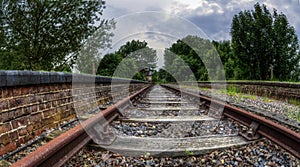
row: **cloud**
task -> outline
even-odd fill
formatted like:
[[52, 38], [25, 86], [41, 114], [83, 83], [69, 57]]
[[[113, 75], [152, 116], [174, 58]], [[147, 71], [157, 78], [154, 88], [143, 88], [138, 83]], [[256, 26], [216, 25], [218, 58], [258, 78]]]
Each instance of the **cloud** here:
[[[192, 22], [200, 28], [212, 39], [219, 40], [230, 39], [229, 33], [233, 16], [244, 10], [252, 10], [254, 5], [258, 0], [217, 0], [213, 1], [209, 0], [171, 0], [167, 1], [155, 0], [145, 0], [141, 1], [131, 0], [111, 0], [107, 2], [107, 7], [104, 11], [104, 18], [117, 18], [123, 15], [146, 11], [157, 11], [164, 12], [182, 17]], [[288, 18], [291, 25], [295, 27], [297, 35], [300, 33], [300, 17], [298, 17], [300, 10], [299, 0], [259, 0], [259, 4], [266, 4], [269, 10], [272, 12], [272, 8], [276, 8], [279, 12], [283, 12]], [[164, 31], [169, 28], [172, 29], [177, 26], [183, 26], [176, 23], [168, 22], [168, 18], [159, 18], [161, 26], [155, 26], [156, 30], [160, 28]], [[153, 31], [153, 26], [149, 26], [144, 28], [146, 30]], [[152, 18], [144, 18], [141, 22], [143, 24], [147, 23], [147, 20]], [[163, 23], [163, 19], [166, 19], [167, 27]], [[154, 20], [148, 20], [152, 22]]]
[[170, 13], [183, 16], [188, 17], [192, 15], [196, 15], [200, 16], [207, 15], [216, 14], [220, 14], [224, 13], [223, 9], [222, 8], [218, 3], [210, 1], [202, 0], [195, 0], [185, 1], [175, 0], [173, 4], [166, 9]]

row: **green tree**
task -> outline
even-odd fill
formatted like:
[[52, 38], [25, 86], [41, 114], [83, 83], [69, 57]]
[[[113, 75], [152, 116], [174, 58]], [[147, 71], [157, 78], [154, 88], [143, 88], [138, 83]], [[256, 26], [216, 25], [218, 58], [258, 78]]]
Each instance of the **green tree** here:
[[[221, 77], [222, 73], [222, 69], [218, 54], [210, 40], [201, 38], [196, 36], [188, 36], [171, 45], [171, 47], [166, 49], [164, 57], [165, 59], [165, 64], [164, 68], [171, 74], [177, 77], [182, 76], [181, 78], [185, 80], [189, 80], [194, 77], [198, 80], [203, 80], [214, 79], [219, 80], [217, 79], [222, 79], [225, 77]], [[187, 74], [187, 67], [192, 71], [192, 74]], [[180, 58], [183, 62], [179, 60]]]
[[[238, 59], [237, 64], [241, 70], [238, 77], [240, 79], [247, 79], [262, 80], [271, 79], [273, 70], [275, 79], [293, 79], [295, 74], [299, 67], [295, 66], [295, 64], [299, 64], [296, 51], [299, 47], [297, 37], [292, 26], [290, 26], [284, 14], [278, 15], [275, 10], [273, 16], [266, 7], [266, 5], [254, 4], [254, 10], [249, 11], [249, 10], [242, 11], [233, 18], [231, 30], [233, 51]], [[290, 67], [291, 68], [283, 69], [286, 67]]]
[[115, 27], [115, 22], [112, 20], [108, 21], [104, 21], [102, 26], [89, 37], [81, 48], [78, 54], [78, 57], [76, 61], [76, 67], [81, 73], [96, 74], [96, 69], [100, 62], [100, 59], [101, 51], [110, 47], [111, 47], [111, 38], [113, 34], [110, 30]]
[[175, 78], [164, 69], [159, 69], [159, 71], [154, 73], [155, 75], [154, 74], [155, 78], [154, 79], [156, 80], [153, 80], [157, 83], [163, 83], [172, 82], [176, 82]]
[[3, 0], [1, 5], [2, 8], [0, 13], [1, 17], [1, 36], [4, 36], [5, 44], [1, 46], [1, 50], [4, 50], [6, 54], [0, 54], [1, 60], [13, 66], [1, 66], [2, 69], [19, 69], [42, 70], [70, 70], [76, 59], [78, 51], [87, 37], [89, 36], [102, 26], [105, 21], [100, 19], [104, 6], [103, 1], [68, 0], [60, 1], [36, 0], [25, 0], [21, 1], [17, 0]]
[[233, 53], [231, 45], [231, 43], [228, 39], [228, 41], [213, 41], [213, 44], [217, 51], [220, 57], [223, 64], [226, 76], [226, 79], [235, 79], [235, 76], [239, 74], [236, 73], [240, 71], [239, 70], [235, 64], [235, 63], [237, 60]]
[[[134, 79], [138, 79], [142, 80], [144, 75], [146, 74], [144, 69], [150, 67], [156, 68], [157, 59], [156, 50], [147, 46], [147, 42], [143, 41], [135, 40], [131, 40], [133, 41], [127, 42], [119, 48], [119, 50], [112, 54], [105, 55], [101, 61], [98, 67], [97, 74], [100, 75], [113, 76], [115, 71], [117, 70], [118, 77], [130, 77], [129, 74], [132, 74], [133, 71], [135, 71], [138, 73], [133, 76]], [[129, 70], [129, 73], [124, 72]], [[124, 76], [121, 76], [121, 74], [124, 74]]]
[[275, 49], [273, 54], [274, 58], [272, 66], [272, 72], [274, 73], [275, 79], [287, 81], [288, 80], [295, 81], [299, 80], [300, 73], [298, 72], [300, 71], [299, 62], [300, 57], [299, 56], [299, 52], [297, 53], [299, 49], [298, 39], [295, 33], [294, 27], [293, 27], [289, 24], [287, 19], [285, 15], [281, 13], [282, 14], [277, 14], [277, 12], [275, 9], [274, 13], [273, 34], [274, 47]]
[[120, 54], [115, 53], [109, 53], [111, 54], [106, 54], [101, 60], [97, 70], [97, 75], [108, 76], [113, 76], [114, 72], [116, 69], [118, 65], [119, 65], [123, 58]]
[[116, 53], [120, 54], [124, 58], [128, 55], [136, 51], [147, 47], [147, 42], [145, 41], [134, 40], [126, 42], [126, 44], [122, 45]]

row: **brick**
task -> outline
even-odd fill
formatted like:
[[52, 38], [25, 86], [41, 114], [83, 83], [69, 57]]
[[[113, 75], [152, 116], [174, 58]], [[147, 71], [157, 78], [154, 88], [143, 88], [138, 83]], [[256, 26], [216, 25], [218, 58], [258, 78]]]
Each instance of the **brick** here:
[[18, 118], [25, 115], [23, 108], [19, 108], [15, 110], [14, 111], [14, 118]]
[[36, 95], [35, 97], [35, 101], [39, 103], [42, 103], [43, 100], [41, 96], [40, 95]]
[[53, 94], [51, 93], [46, 94], [43, 98], [43, 101], [51, 101], [53, 98]]
[[0, 155], [2, 155], [9, 152], [13, 151], [17, 149], [17, 145], [16, 142], [13, 142], [9, 143], [9, 144], [5, 146], [0, 148]]
[[47, 125], [52, 124], [57, 121], [57, 116], [55, 115], [56, 116], [47, 117], [49, 118], [44, 118], [44, 120], [42, 122], [42, 126], [45, 127]]
[[24, 139], [26, 142], [34, 138], [34, 136], [32, 135], [27, 135], [23, 137], [25, 138]]
[[2, 98], [6, 98], [11, 97], [13, 96], [12, 89], [13, 88], [3, 88], [2, 93]]
[[29, 126], [28, 124], [26, 128], [28, 133], [29, 133], [33, 132], [34, 128], [34, 125], [33, 124], [29, 124]]
[[9, 134], [5, 133], [7, 134], [4, 134], [0, 135], [0, 143], [4, 145], [7, 145], [11, 140]]
[[34, 125], [33, 129], [34, 131], [38, 129], [42, 128], [42, 121], [38, 121], [40, 122], [32, 122], [33, 126]]
[[12, 128], [12, 127], [10, 123], [8, 121], [7, 123], [1, 124], [0, 125], [0, 135], [3, 133], [7, 132], [13, 129]]
[[31, 107], [27, 107], [23, 108], [24, 115], [25, 113], [26, 115], [31, 114]]
[[38, 91], [41, 93], [48, 92], [48, 89], [46, 85], [42, 85], [44, 86], [38, 86]]
[[16, 97], [17, 96], [21, 96], [22, 92], [21, 94], [21, 88], [17, 87], [14, 87], [12, 90], [14, 96]]
[[43, 113], [44, 117], [48, 117], [56, 114], [55, 109], [47, 109], [49, 110], [45, 110]]
[[25, 97], [24, 98], [24, 104], [28, 104], [27, 105], [31, 104], [36, 103], [36, 99], [34, 95], [30, 95]]
[[14, 119], [14, 111], [6, 111], [8, 112], [4, 112], [0, 113], [0, 122], [3, 122], [1, 123], [6, 122], [10, 120]]
[[25, 144], [26, 140], [25, 142], [24, 135], [23, 137], [19, 137], [19, 143], [24, 144]]
[[37, 113], [38, 111], [38, 105], [34, 105], [32, 106], [31, 107], [31, 112], [33, 113]]
[[15, 129], [21, 126], [26, 126], [29, 122], [29, 120], [27, 116], [26, 117], [22, 117], [11, 121], [13, 129]]
[[38, 112], [40, 113], [36, 113], [29, 116], [30, 123], [31, 122], [33, 122], [42, 121], [43, 117], [42, 112]]
[[45, 130], [41, 129], [37, 129], [34, 133], [35, 136], [40, 136], [43, 132]]
[[45, 105], [46, 108], [48, 109], [52, 107], [52, 103], [50, 102], [46, 102]]
[[58, 113], [62, 113], [63, 109], [62, 111], [62, 107], [58, 107], [56, 112]]
[[4, 101], [0, 101], [0, 111], [7, 110], [9, 108], [8, 103], [8, 101], [6, 100], [2, 100]]
[[40, 111], [45, 109], [46, 107], [44, 103], [43, 103], [39, 105], [39, 109]]
[[9, 135], [10, 139], [13, 141], [14, 141], [19, 138], [18, 133], [17, 131], [12, 131], [14, 132], [10, 132]]
[[12, 98], [14, 99], [10, 99], [9, 102], [9, 108], [13, 108], [18, 107], [23, 105], [24, 99], [22, 98]]
[[24, 128], [18, 129], [19, 136], [23, 136], [27, 135], [27, 131], [26, 127]]
[[31, 89], [30, 88], [29, 86], [25, 86], [21, 88], [21, 95], [25, 95], [29, 94]]

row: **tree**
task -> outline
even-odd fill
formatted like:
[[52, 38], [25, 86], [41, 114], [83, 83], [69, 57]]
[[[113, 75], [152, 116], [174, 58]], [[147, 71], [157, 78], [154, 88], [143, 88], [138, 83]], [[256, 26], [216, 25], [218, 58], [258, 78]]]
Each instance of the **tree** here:
[[128, 55], [136, 51], [147, 47], [147, 42], [145, 41], [134, 40], [126, 42], [126, 44], [122, 45], [116, 53], [120, 54], [124, 58]]
[[[236, 55], [238, 59], [237, 64], [241, 70], [240, 76], [237, 77], [240, 79], [249, 79], [262, 80], [271, 79], [273, 70], [275, 79], [293, 79], [293, 71], [298, 71], [299, 67], [296, 67], [295, 64], [299, 64], [296, 51], [299, 47], [297, 37], [292, 26], [290, 26], [284, 14], [278, 15], [275, 9], [273, 16], [269, 11], [266, 6], [256, 3], [254, 6], [254, 10], [249, 11], [249, 10], [242, 11], [237, 15], [234, 16], [231, 29], [232, 41], [232, 46], [234, 54]], [[292, 67], [290, 68], [283, 69], [286, 67]], [[284, 64], [279, 65], [280, 63]]]
[[76, 59], [78, 51], [88, 36], [89, 36], [102, 26], [105, 21], [100, 19], [104, 6], [103, 1], [89, 1], [79, 0], [75, 1], [71, 0], [57, 1], [33, 0], [25, 0], [21, 1], [17, 0], [3, 0], [1, 5], [2, 8], [0, 13], [1, 17], [1, 35], [3, 35], [6, 43], [1, 45], [1, 51], [5, 50], [5, 55], [1, 54], [0, 57], [1, 61], [10, 62], [11, 66], [0, 66], [4, 69], [19, 69], [42, 70], [70, 70]]
[[237, 68], [235, 64], [235, 63], [237, 60], [234, 54], [233, 53], [231, 45], [231, 43], [228, 39], [228, 41], [222, 41], [216, 42], [218, 41], [213, 41], [213, 44], [217, 51], [220, 57], [223, 64], [226, 76], [226, 79], [236, 79], [234, 78], [238, 75], [237, 72], [239, 72], [240, 69]]
[[155, 70], [154, 75], [154, 82], [157, 83], [163, 83], [172, 82], [176, 82], [175, 78], [164, 69], [159, 69], [159, 70], [157, 73]]
[[[145, 74], [144, 71], [145, 68], [151, 67], [155, 68], [156, 67], [157, 59], [156, 52], [154, 49], [147, 46], [147, 42], [143, 41], [135, 40], [131, 40], [133, 41], [128, 42], [120, 47], [119, 50], [112, 54], [112, 53], [104, 56], [99, 65], [98, 68], [97, 74], [100, 75], [113, 76], [115, 71], [120, 77], [129, 77], [128, 74], [133, 72], [134, 71], [138, 72], [132, 77], [135, 79], [142, 79]], [[125, 73], [126, 69], [130, 73]], [[130, 61], [132, 65], [128, 65]], [[119, 74], [124, 74], [124, 76], [120, 76], [121, 75]], [[122, 70], [120, 71], [116, 71], [117, 70]], [[112, 60], [115, 59], [117, 60]]]
[[[223, 79], [222, 74], [222, 70], [221, 63], [218, 59], [219, 57], [217, 52], [213, 46], [212, 42], [210, 40], [201, 38], [196, 36], [190, 36], [190, 35], [172, 44], [171, 48], [166, 48], [164, 57], [165, 59], [165, 65], [164, 67], [166, 71], [173, 75], [176, 75], [175, 78], [178, 77], [185, 80], [190, 80], [195, 77], [198, 80], [207, 80], [209, 79], [214, 80]], [[188, 67], [192, 71], [188, 73]]]
[[116, 54], [110, 53], [111, 54], [107, 54], [102, 58], [97, 70], [97, 75], [108, 76], [113, 76], [114, 72], [116, 69], [118, 65], [119, 65], [123, 58], [120, 54]]
[[112, 20], [108, 21], [105, 21], [101, 27], [95, 32], [94, 32], [92, 36], [88, 38], [84, 44], [81, 48], [78, 54], [78, 57], [76, 61], [77, 69], [82, 73], [95, 74], [97, 66], [100, 62], [101, 49], [102, 50], [111, 47], [111, 38], [113, 34], [110, 30], [115, 27], [115, 22]]
[[300, 59], [299, 54], [299, 48], [298, 39], [295, 33], [294, 27], [290, 26], [286, 17], [284, 14], [277, 14], [277, 12], [275, 9], [274, 14], [274, 18], [275, 18], [274, 22], [273, 31], [274, 44], [275, 49], [273, 54], [274, 58], [272, 66], [272, 72], [273, 72], [276, 79], [287, 81], [288, 80], [295, 81], [299, 80], [300, 73], [299, 60]]

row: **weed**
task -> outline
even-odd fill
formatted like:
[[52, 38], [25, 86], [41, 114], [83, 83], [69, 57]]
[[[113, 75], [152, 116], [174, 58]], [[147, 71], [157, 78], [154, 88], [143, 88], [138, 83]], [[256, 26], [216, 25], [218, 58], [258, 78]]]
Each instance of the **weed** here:
[[272, 102], [274, 101], [268, 98], [269, 97], [264, 96], [262, 100], [264, 102]]
[[246, 95], [242, 95], [243, 98], [248, 99], [256, 100], [257, 98], [257, 96], [256, 95], [252, 95], [248, 94]]
[[188, 156], [189, 155], [193, 156], [194, 154], [194, 152], [193, 151], [185, 150], [185, 152]]
[[298, 106], [300, 106], [300, 100], [296, 99], [290, 99], [289, 98], [288, 103]]
[[151, 153], [147, 152], [145, 152], [145, 158], [149, 158], [151, 155]]

